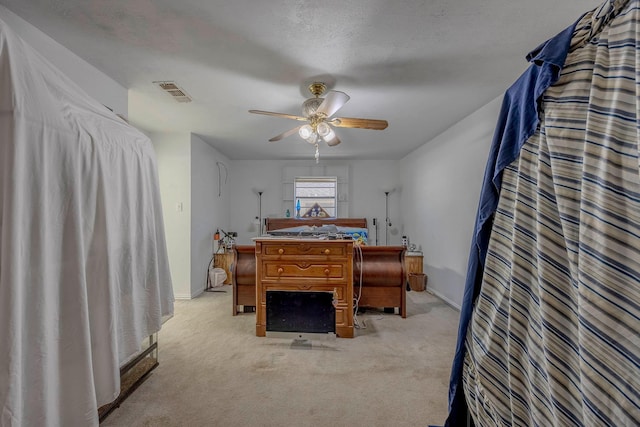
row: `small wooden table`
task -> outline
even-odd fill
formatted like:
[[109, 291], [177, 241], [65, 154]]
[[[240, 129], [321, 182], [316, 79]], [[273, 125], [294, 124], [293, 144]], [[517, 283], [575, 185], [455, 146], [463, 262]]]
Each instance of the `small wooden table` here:
[[420, 252], [415, 252], [407, 251], [405, 254], [406, 279], [406, 283], [409, 283], [409, 274], [414, 273], [423, 273], [423, 254]]
[[229, 251], [224, 253], [214, 253], [214, 268], [222, 268], [226, 273], [226, 278], [223, 284], [232, 284], [231, 268], [233, 261], [233, 256], [234, 258], [233, 252]]

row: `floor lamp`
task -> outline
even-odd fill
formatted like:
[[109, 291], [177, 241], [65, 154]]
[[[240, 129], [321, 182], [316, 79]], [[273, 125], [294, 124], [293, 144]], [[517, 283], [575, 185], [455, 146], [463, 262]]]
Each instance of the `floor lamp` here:
[[385, 191], [385, 211], [386, 215], [385, 220], [385, 245], [388, 245], [388, 238], [389, 228], [391, 224], [389, 217], [389, 212], [388, 199], [390, 191]]
[[373, 224], [375, 232], [375, 246], [378, 246], [379, 235], [378, 228], [378, 223], [376, 218], [373, 218]]
[[259, 232], [258, 237], [262, 236], [263, 228], [263, 223], [261, 209], [261, 199], [263, 192], [264, 191], [258, 191], [259, 199]]

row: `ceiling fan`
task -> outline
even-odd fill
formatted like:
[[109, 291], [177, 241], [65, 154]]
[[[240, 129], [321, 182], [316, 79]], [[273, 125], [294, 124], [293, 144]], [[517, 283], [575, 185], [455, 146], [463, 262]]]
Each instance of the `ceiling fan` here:
[[339, 117], [331, 118], [350, 98], [346, 93], [333, 90], [328, 91], [325, 98], [320, 97], [326, 90], [326, 84], [322, 82], [313, 82], [308, 88], [314, 97], [306, 100], [302, 106], [302, 116], [258, 110], [249, 110], [250, 113], [267, 115], [308, 122], [270, 138], [270, 142], [278, 141], [297, 132], [301, 137], [311, 144], [316, 144], [316, 160], [317, 158], [317, 144], [319, 140], [323, 140], [330, 146], [338, 145], [341, 141], [335, 133], [332, 127], [358, 128], [378, 130], [384, 130], [389, 123], [385, 120]]

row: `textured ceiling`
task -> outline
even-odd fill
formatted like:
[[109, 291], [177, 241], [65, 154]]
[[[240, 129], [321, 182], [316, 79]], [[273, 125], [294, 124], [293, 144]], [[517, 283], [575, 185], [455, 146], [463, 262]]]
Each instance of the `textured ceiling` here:
[[[129, 121], [146, 131], [188, 131], [194, 133], [232, 159], [292, 159], [313, 157], [313, 147], [294, 135], [274, 144], [266, 140], [299, 124], [293, 120], [248, 114], [250, 108], [299, 115], [302, 101], [309, 96], [307, 85], [317, 79], [326, 82], [330, 88], [348, 93], [352, 98], [335, 116], [387, 119], [390, 127], [383, 131], [337, 128], [336, 132], [343, 142], [335, 147], [321, 146], [321, 158], [400, 159], [502, 93], [526, 67], [525, 54], [575, 21], [580, 15], [602, 2], [597, 0], [455, 0], [384, 0], [264, 1], [248, 0], [218, 1], [204, 0], [0, 0], [2, 4], [126, 87], [130, 89]], [[194, 98], [192, 103], [179, 104], [151, 83], [160, 80], [174, 80]]]

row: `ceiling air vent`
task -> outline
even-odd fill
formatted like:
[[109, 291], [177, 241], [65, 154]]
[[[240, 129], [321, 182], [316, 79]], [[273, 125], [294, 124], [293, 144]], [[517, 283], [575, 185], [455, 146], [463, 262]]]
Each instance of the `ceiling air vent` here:
[[157, 85], [164, 91], [170, 95], [178, 102], [187, 103], [192, 101], [191, 97], [181, 88], [173, 81], [156, 81], [152, 83]]

